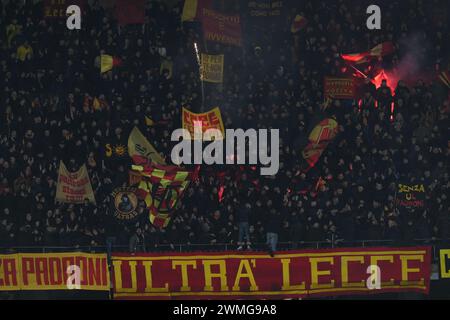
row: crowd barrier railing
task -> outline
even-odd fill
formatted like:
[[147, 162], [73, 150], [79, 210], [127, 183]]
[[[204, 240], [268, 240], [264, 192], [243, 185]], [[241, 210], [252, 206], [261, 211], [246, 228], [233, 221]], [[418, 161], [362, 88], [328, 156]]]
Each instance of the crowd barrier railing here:
[[[332, 239], [325, 241], [311, 241], [289, 242], [278, 242], [277, 247], [278, 251], [309, 249], [320, 249], [346, 247], [362, 247], [387, 246], [391, 247], [400, 246], [407, 246], [428, 245], [433, 247], [433, 257], [437, 256], [435, 251], [441, 247], [450, 247], [450, 239], [444, 239], [430, 238], [428, 239], [400, 240], [398, 241], [383, 239], [385, 240], [364, 240], [348, 241], [337, 239]], [[130, 252], [130, 245], [120, 244], [113, 244], [109, 247], [108, 245], [94, 246], [22, 246], [4, 247], [0, 246], [0, 253], [4, 254], [11, 253], [45, 253], [72, 252], [107, 253], [109, 248], [111, 252]], [[171, 244], [137, 245], [135, 252], [171, 252], [216, 251], [224, 251], [237, 250], [238, 246], [236, 243], [205, 243], [201, 244]], [[253, 243], [250, 250], [261, 251], [265, 251], [268, 246], [264, 243]]]

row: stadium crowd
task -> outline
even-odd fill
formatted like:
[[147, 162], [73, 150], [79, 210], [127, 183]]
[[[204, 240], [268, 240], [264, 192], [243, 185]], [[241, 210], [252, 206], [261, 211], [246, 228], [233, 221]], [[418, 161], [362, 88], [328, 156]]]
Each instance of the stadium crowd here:
[[[294, 4], [285, 14], [291, 18], [297, 12], [308, 18], [308, 24], [296, 40], [289, 30], [291, 20], [283, 17], [272, 25], [265, 22], [251, 25], [243, 19], [243, 48], [202, 42], [199, 23], [180, 23], [183, 0], [171, 7], [162, 1], [148, 1], [146, 24], [118, 27], [112, 15], [97, 4], [87, 6], [80, 30], [67, 30], [64, 21], [44, 20], [38, 5], [13, 1], [3, 4], [0, 19], [0, 115], [0, 247], [105, 245], [107, 238], [114, 237], [117, 245], [131, 246], [131, 250], [156, 250], [160, 245], [228, 243], [240, 248], [269, 241], [276, 249], [276, 242], [290, 242], [296, 247], [307, 241], [388, 239], [407, 242], [413, 239], [450, 238], [448, 157], [449, 153], [448, 93], [436, 79], [400, 81], [392, 91], [383, 84], [378, 89], [368, 80], [360, 88], [360, 102], [335, 100], [323, 111], [323, 76], [340, 75], [346, 67], [338, 53], [364, 51], [384, 41], [396, 43], [397, 52], [377, 63], [388, 69], [398, 66], [411, 48], [405, 45], [411, 35], [421, 44], [417, 54], [424, 70], [438, 71], [447, 68], [450, 56], [448, 18], [428, 20], [426, 14], [449, 4], [444, 1], [383, 1], [383, 29], [369, 31], [365, 26], [365, 2], [340, 0], [324, 3], [308, 0]], [[108, 153], [107, 145], [126, 146], [129, 133], [136, 124], [161, 154], [170, 163], [171, 131], [181, 126], [180, 108], [186, 105], [196, 112], [220, 106], [225, 128], [280, 128], [280, 169], [276, 176], [259, 176], [259, 170], [247, 165], [201, 166], [199, 180], [192, 183], [167, 228], [160, 229], [151, 225], [144, 207], [140, 204], [141, 220], [130, 225], [116, 221], [112, 215], [110, 194], [115, 187], [127, 184], [131, 159], [125, 155]], [[56, 183], [60, 159], [72, 170], [87, 165], [97, 204], [55, 204]], [[333, 117], [339, 122], [339, 133], [313, 168], [303, 171], [301, 151], [313, 126], [326, 117]], [[205, 84], [202, 92], [193, 45], [197, 41], [202, 51], [225, 54], [225, 78], [222, 86]], [[402, 211], [395, 206], [396, 182], [401, 181], [425, 183], [427, 195], [424, 208]], [[120, 57], [123, 65], [101, 75], [96, 60], [102, 52]], [[94, 109], [88, 102], [96, 96], [103, 104]], [[162, 61], [171, 61], [174, 70], [160, 68]], [[146, 125], [145, 115], [155, 122], [152, 126]], [[391, 101], [395, 107], [391, 118]]]

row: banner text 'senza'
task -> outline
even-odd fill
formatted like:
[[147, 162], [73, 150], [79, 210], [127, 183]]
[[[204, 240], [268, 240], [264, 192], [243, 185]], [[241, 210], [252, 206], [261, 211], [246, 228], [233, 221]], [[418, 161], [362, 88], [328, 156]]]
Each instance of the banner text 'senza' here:
[[[173, 254], [169, 256], [154, 254], [145, 254], [132, 256], [127, 254], [113, 254], [113, 269], [114, 297], [120, 299], [208, 299], [277, 298], [319, 296], [329, 296], [345, 294], [360, 294], [411, 291], [428, 293], [430, 277], [430, 247], [390, 248], [337, 249], [293, 251], [275, 255], [273, 258], [264, 253], [257, 252], [240, 253], [242, 252]], [[371, 274], [366, 271], [371, 264], [380, 267], [381, 289], [368, 289], [366, 283]]]

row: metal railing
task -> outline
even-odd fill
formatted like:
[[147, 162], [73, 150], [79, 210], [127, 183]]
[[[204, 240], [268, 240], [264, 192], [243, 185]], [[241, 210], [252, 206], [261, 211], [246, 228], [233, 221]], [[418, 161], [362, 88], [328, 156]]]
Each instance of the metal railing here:
[[[436, 253], [436, 248], [450, 246], [450, 239], [426, 239], [402, 240], [398, 241], [390, 240], [365, 240], [347, 241], [333, 238], [326, 241], [301, 241], [296, 243], [292, 242], [278, 242], [277, 247], [278, 251], [283, 251], [297, 249], [318, 249], [352, 247], [357, 247], [392, 246], [412, 246], [429, 245], [433, 247], [433, 257]], [[130, 252], [129, 245], [119, 244], [114, 244], [109, 247], [107, 245], [99, 246], [26, 246], [0, 247], [0, 253], [45, 253], [72, 252], [76, 251], [96, 253], [107, 252], [108, 248], [113, 252]], [[138, 245], [137, 252], [156, 252], [160, 253], [169, 252], [182, 252], [205, 251], [209, 252], [213, 251], [218, 252], [232, 250], [237, 250], [238, 245], [234, 243], [212, 243], [207, 244], [178, 244]], [[251, 250], [260, 251], [264, 251], [268, 249], [265, 243], [257, 243], [251, 245]]]

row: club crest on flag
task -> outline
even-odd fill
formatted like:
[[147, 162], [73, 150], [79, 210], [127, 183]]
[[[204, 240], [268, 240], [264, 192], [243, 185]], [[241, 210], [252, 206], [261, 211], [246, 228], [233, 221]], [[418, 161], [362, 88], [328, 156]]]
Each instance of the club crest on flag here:
[[136, 193], [136, 188], [132, 187], [118, 187], [113, 190], [112, 195], [112, 200], [114, 208], [114, 216], [117, 220], [126, 221], [131, 221], [135, 219], [139, 214], [137, 210], [138, 203], [138, 199]]

